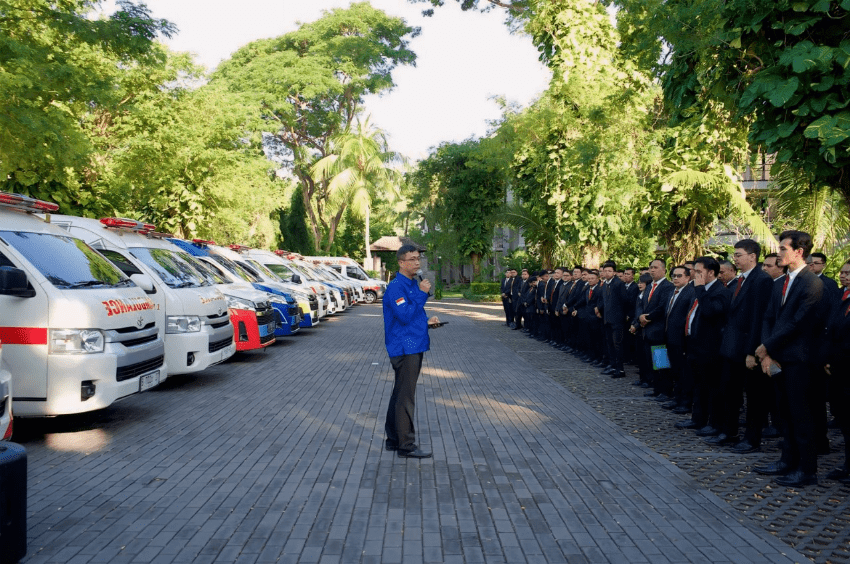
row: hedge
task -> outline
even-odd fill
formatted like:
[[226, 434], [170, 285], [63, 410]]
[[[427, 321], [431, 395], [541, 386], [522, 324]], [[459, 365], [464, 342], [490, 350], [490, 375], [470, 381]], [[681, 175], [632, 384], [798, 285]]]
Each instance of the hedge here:
[[501, 287], [499, 282], [472, 282], [470, 286], [471, 293], [475, 295], [501, 295]]

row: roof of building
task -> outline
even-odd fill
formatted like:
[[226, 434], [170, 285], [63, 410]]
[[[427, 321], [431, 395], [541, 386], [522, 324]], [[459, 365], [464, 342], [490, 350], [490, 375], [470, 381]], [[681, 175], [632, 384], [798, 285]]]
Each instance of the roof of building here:
[[411, 239], [406, 237], [390, 236], [385, 236], [370, 244], [370, 250], [378, 252], [383, 251], [396, 251], [404, 245], [413, 245], [421, 252], [427, 250], [426, 247], [417, 243]]

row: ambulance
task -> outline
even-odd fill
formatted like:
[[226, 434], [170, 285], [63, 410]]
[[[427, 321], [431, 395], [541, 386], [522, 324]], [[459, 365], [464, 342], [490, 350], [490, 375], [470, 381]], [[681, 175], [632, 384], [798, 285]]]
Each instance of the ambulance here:
[[59, 208], [56, 204], [9, 193], [0, 193], [0, 327], [2, 361], [12, 375], [12, 382], [4, 388], [12, 387], [13, 397], [5, 402], [5, 410], [14, 402], [14, 416], [51, 416], [91, 411], [103, 408], [122, 398], [154, 387], [167, 375], [164, 340], [159, 335], [155, 302], [139, 287], [147, 282], [140, 277], [133, 281], [85, 243], [52, 223], [50, 214]]
[[365, 290], [366, 294], [365, 299], [366, 303], [374, 303], [382, 298], [387, 286], [386, 282], [378, 279], [371, 278], [356, 261], [347, 257], [309, 256], [310, 257], [303, 257], [307, 260], [318, 261], [328, 265], [335, 270], [348, 277], [363, 282], [365, 286]]
[[[317, 294], [310, 288], [297, 286], [280, 278], [263, 265], [255, 260], [240, 255], [239, 260], [234, 261], [263, 283], [273, 283], [283, 289], [296, 300], [302, 313], [301, 327], [306, 328], [316, 326], [319, 322], [319, 300]], [[249, 249], [241, 247], [239, 252]]]
[[313, 279], [284, 256], [285, 251], [277, 251], [273, 252], [259, 249], [250, 249], [241, 253], [245, 258], [255, 260], [270, 270], [277, 276], [286, 282], [305, 288], [310, 288], [319, 295], [319, 317], [335, 313], [337, 308], [337, 300], [330, 288], [319, 281]]
[[164, 340], [166, 361], [169, 375], [196, 373], [230, 358], [236, 352], [227, 299], [205, 276], [197, 271], [185, 257], [185, 253], [164, 238], [169, 235], [156, 232], [154, 226], [129, 219], [119, 218], [92, 219], [67, 216], [54, 216], [52, 222], [72, 235], [82, 239], [107, 258], [124, 273], [133, 277], [142, 275], [140, 285], [153, 305], [158, 325]]
[[2, 360], [2, 343], [0, 343], [0, 440], [11, 440], [13, 428], [12, 413], [12, 408], [11, 373]]

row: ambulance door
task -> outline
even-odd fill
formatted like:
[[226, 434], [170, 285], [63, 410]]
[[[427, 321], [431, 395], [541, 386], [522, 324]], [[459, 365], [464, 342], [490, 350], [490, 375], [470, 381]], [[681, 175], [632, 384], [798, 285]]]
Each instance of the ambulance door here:
[[29, 401], [38, 402], [47, 401], [48, 312], [49, 305], [47, 293], [33, 278], [27, 269], [16, 263], [17, 259], [9, 256], [0, 247], [0, 266], [6, 266], [22, 269], [27, 275], [28, 282], [35, 292], [35, 297], [19, 297], [0, 294], [0, 340], [3, 346], [3, 359], [13, 376], [13, 402]]

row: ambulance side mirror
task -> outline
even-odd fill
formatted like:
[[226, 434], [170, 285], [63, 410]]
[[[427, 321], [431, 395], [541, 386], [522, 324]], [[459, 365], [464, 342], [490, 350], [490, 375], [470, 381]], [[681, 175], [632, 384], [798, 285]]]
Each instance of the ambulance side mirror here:
[[152, 294], [156, 292], [152, 279], [148, 275], [142, 274], [134, 274], [129, 277], [139, 287], [147, 293]]
[[0, 295], [5, 295], [28, 298], [36, 295], [34, 290], [28, 283], [26, 274], [23, 270], [16, 268], [3, 265], [0, 269]]
[[301, 284], [302, 282], [301, 276], [297, 274], [293, 274], [291, 279], [293, 283], [297, 284]]

